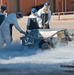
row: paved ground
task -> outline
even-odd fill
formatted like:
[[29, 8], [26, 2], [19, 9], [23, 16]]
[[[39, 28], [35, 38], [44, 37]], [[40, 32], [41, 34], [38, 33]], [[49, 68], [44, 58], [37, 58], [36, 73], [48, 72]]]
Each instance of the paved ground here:
[[[66, 15], [60, 16], [60, 20], [58, 20], [58, 16], [56, 15], [52, 15], [51, 22], [50, 23], [50, 27], [53, 28], [61, 28], [74, 29], [74, 15]], [[26, 29], [27, 17], [26, 15], [23, 19], [19, 19], [19, 24], [21, 28], [25, 31]], [[13, 26], [13, 40], [20, 39], [20, 37], [23, 35], [21, 34], [20, 34]]]
[[[48, 71], [45, 72], [45, 71], [44, 72], [43, 71], [39, 71], [38, 69], [37, 70], [35, 69], [35, 70], [33, 69], [34, 71], [30, 71], [30, 69], [28, 68], [29, 69], [29, 72], [28, 73], [26, 72], [27, 70], [24, 69], [24, 70], [19, 70], [19, 69], [0, 69], [0, 75], [74, 75], [74, 69], [73, 70], [62, 70], [62, 71], [48, 72]], [[71, 68], [70, 69], [71, 69]], [[36, 70], [36, 71], [35, 70]]]
[[[74, 22], [73, 17], [74, 15], [64, 15], [66, 16], [61, 16], [61, 20], [60, 21], [56, 20], [58, 19], [58, 16], [52, 16], [51, 22], [50, 23], [50, 27], [53, 28], [61, 28], [74, 29]], [[32, 73], [28, 74], [28, 75], [74, 75], [74, 70], [72, 71], [68, 71], [64, 72], [64, 71], [53, 73], [47, 73], [49, 74], [46, 73], [42, 74], [42, 72], [38, 74], [33, 74], [35, 73], [30, 74]], [[19, 20], [19, 24], [21, 28], [25, 31], [26, 29], [27, 17], [25, 16], [24, 18]], [[21, 39], [19, 38], [23, 35], [21, 34], [20, 34], [13, 26], [13, 40], [14, 40]], [[15, 73], [11, 74], [11, 71], [10, 74], [7, 70], [7, 73], [2, 72], [2, 74], [0, 74], [1, 75], [27, 75], [27, 74], [17, 74], [19, 73], [15, 74], [13, 74]], [[71, 21], [71, 19], [72, 19], [72, 20]]]

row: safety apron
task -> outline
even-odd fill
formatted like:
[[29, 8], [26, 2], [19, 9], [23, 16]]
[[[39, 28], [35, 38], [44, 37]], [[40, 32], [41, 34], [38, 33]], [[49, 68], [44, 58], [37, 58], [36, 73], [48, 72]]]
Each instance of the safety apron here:
[[48, 20], [48, 13], [43, 13], [42, 15], [41, 13], [42, 23], [44, 29], [49, 29], [49, 27], [50, 29], [49, 24], [45, 24]]
[[37, 24], [37, 19], [35, 18], [29, 18], [29, 24], [28, 29], [30, 30], [35, 29], [39, 29], [38, 22]]

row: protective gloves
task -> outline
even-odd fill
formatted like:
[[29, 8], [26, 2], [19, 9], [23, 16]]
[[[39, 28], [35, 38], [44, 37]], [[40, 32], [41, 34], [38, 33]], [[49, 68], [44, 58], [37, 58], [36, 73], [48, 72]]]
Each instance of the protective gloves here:
[[39, 24], [39, 29], [43, 29], [43, 25]]
[[48, 20], [46, 23], [45, 21], [45, 25], [49, 24]]
[[20, 31], [20, 33], [25, 34], [25, 32], [24, 31]]

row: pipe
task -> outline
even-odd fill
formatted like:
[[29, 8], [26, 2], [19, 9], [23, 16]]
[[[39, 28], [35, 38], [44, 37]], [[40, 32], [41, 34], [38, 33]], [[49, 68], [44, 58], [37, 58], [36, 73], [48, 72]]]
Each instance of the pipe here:
[[1, 6], [2, 4], [2, 0], [1, 1]]
[[0, 0], [0, 7], [2, 4], [2, 0]]
[[63, 6], [64, 1], [62, 0], [62, 13], [64, 10], [64, 4]]
[[66, 11], [66, 0], [65, 1], [65, 13]]
[[35, 0], [35, 7], [37, 4], [37, 0]]

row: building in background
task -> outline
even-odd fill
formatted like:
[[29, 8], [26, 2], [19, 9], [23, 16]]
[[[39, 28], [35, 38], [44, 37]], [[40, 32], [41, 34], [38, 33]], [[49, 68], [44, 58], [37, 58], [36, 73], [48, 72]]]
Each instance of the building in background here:
[[51, 9], [52, 13], [55, 12], [61, 12], [74, 11], [74, 0], [0, 0], [0, 6], [4, 4], [7, 6], [7, 12], [9, 13], [14, 12], [21, 11], [26, 15], [29, 13], [31, 8], [35, 6], [39, 6], [43, 5], [46, 1], [49, 1], [51, 5]]
[[74, 0], [56, 0], [56, 4], [55, 2], [56, 6], [56, 11], [59, 12], [63, 12], [74, 11]]
[[7, 11], [8, 13], [15, 12], [19, 11], [19, 0], [0, 0], [1, 4], [0, 5], [6, 5], [7, 7]]

